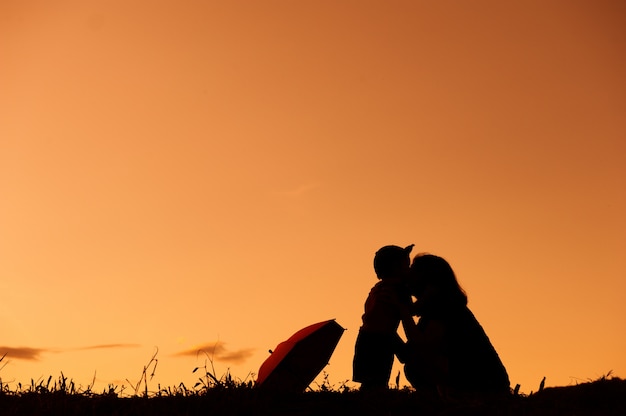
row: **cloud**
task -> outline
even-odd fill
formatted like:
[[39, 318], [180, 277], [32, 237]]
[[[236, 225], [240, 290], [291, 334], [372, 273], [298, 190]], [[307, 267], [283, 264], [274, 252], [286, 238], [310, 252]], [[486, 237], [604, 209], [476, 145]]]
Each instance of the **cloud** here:
[[0, 346], [0, 358], [6, 354], [5, 358], [10, 359], [10, 358], [27, 360], [38, 361], [41, 354], [50, 351], [46, 349], [25, 347], [12, 347]]
[[209, 358], [218, 361], [227, 362], [235, 364], [240, 364], [246, 361], [253, 354], [254, 350], [249, 348], [232, 351], [228, 350], [223, 342], [217, 341], [197, 345], [185, 350], [174, 353], [171, 355], [180, 357], [185, 356], [197, 356], [201, 354], [207, 354]]
[[290, 197], [298, 197], [311, 191], [322, 186], [320, 182], [308, 182], [310, 183], [305, 183], [295, 188], [289, 190], [277, 191], [276, 194], [282, 195]]
[[6, 359], [17, 359], [37, 361], [40, 359], [41, 354], [46, 353], [59, 353], [67, 351], [73, 351], [88, 350], [101, 349], [124, 348], [132, 348], [139, 347], [139, 344], [123, 344], [120, 343], [116, 344], [105, 344], [82, 347], [66, 349], [33, 348], [31, 347], [14, 347], [0, 346], [0, 357], [6, 354]]
[[76, 350], [86, 350], [103, 349], [124, 348], [135, 348], [140, 346], [140, 344], [126, 344], [119, 343], [115, 344], [104, 344], [89, 346], [76, 348]]

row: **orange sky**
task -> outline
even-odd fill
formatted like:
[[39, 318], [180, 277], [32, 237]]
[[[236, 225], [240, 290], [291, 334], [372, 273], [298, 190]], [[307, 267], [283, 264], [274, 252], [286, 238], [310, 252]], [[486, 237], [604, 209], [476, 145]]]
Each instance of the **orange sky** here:
[[469, 295], [469, 304], [506, 364], [512, 383], [534, 391], [544, 375], [547, 385], [568, 385], [608, 374], [626, 377], [626, 256], [626, 121], [625, 2], [613, 1], [428, 2], [424, 1], [3, 1], [0, 5], [0, 349], [9, 352], [0, 376], [5, 384], [63, 374], [86, 386], [96, 371], [98, 384], [136, 382], [157, 347], [159, 363], [153, 385], [193, 384], [199, 376], [191, 371], [205, 362], [192, 351], [220, 340], [213, 362], [218, 376], [229, 370], [241, 380], [256, 372], [270, 349], [301, 327], [334, 317], [347, 329], [326, 369], [335, 385], [350, 379], [353, 347], [365, 298], [376, 279], [371, 266], [373, 253], [382, 245], [416, 243], [416, 249], [447, 257]]

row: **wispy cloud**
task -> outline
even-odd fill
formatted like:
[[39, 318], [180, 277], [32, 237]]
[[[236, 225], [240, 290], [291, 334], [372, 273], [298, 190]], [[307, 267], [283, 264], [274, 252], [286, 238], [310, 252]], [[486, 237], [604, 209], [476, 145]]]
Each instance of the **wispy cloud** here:
[[19, 359], [37, 361], [39, 360], [41, 354], [46, 352], [50, 352], [52, 350], [38, 348], [24, 347], [14, 347], [0, 346], [0, 356], [6, 355], [6, 359]]
[[132, 348], [139, 347], [139, 344], [128, 344], [118, 343], [116, 344], [104, 344], [81, 347], [64, 349], [52, 348], [45, 348], [23, 347], [25, 346], [16, 347], [0, 346], [0, 357], [6, 354], [6, 359], [20, 359], [25, 360], [38, 361], [43, 353], [60, 353], [68, 351], [93, 350], [99, 349]]
[[200, 354], [207, 354], [212, 359], [217, 361], [228, 362], [235, 364], [240, 364], [246, 361], [250, 357], [252, 356], [254, 349], [247, 348], [236, 350], [230, 350], [225, 347], [225, 343], [218, 341], [216, 342], [210, 342], [194, 346], [188, 349], [177, 352], [171, 355], [180, 357], [185, 356], [197, 356]]
[[311, 191], [321, 186], [321, 182], [308, 182], [310, 183], [305, 183], [295, 188], [289, 189], [290, 190], [277, 191], [276, 194], [282, 195], [290, 197], [298, 197]]
[[118, 343], [116, 344], [104, 344], [75, 348], [75, 350], [86, 350], [105, 349], [126, 348], [133, 348], [140, 347], [140, 344], [128, 344]]

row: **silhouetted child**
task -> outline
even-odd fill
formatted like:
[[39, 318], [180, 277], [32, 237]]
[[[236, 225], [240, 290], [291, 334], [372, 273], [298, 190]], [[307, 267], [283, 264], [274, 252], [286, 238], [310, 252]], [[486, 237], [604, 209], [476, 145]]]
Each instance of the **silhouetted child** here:
[[[505, 368], [484, 330], [467, 306], [467, 296], [459, 284], [451, 267], [444, 258], [428, 254], [419, 254], [414, 258], [409, 279], [410, 293], [418, 299], [410, 314], [406, 308], [403, 324], [408, 341], [409, 356], [405, 365], [405, 376], [415, 389], [436, 391], [447, 396], [486, 395], [505, 395], [510, 393], [510, 382]], [[419, 315], [419, 322], [415, 324], [411, 315]]]
[[402, 318], [404, 309], [412, 301], [406, 285], [410, 264], [410, 255], [413, 245], [403, 248], [391, 245], [383, 247], [377, 251], [374, 257], [374, 269], [379, 281], [371, 290], [366, 300], [362, 317], [362, 324], [357, 337], [353, 365], [353, 381], [360, 382], [362, 390], [383, 388], [387, 388], [395, 355], [402, 356], [401, 351], [405, 344], [396, 332]]

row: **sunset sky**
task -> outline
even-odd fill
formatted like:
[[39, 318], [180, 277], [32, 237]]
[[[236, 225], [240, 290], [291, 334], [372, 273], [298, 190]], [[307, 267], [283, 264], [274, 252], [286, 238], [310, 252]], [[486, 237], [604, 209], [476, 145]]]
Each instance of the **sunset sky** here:
[[325, 370], [336, 387], [351, 377], [352, 354], [365, 299], [376, 278], [371, 264], [375, 250], [386, 244], [409, 245], [447, 258], [469, 296], [469, 305], [491, 339], [515, 384], [528, 394], [546, 377], [546, 386], [570, 385], [607, 375], [626, 376], [626, 2], [594, 0], [468, 1], [250, 1], [4, 0], [0, 5], [0, 354], [8, 352], [0, 367], [0, 379], [12, 385], [63, 374], [86, 386], [96, 374], [96, 387], [136, 382], [158, 347], [158, 366], [150, 386], [193, 385], [199, 375], [191, 371], [211, 356], [217, 377], [229, 371], [235, 378], [251, 380], [270, 350], [300, 328], [334, 317], [346, 330]]

